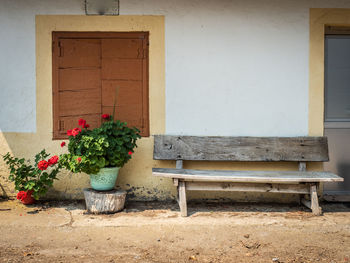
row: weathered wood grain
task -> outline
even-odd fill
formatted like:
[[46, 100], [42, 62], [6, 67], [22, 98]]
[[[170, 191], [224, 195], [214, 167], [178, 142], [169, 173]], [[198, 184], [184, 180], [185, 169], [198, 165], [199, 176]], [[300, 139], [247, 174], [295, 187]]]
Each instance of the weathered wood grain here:
[[176, 169], [183, 169], [183, 160], [176, 160]]
[[187, 208], [186, 191], [186, 182], [182, 181], [180, 181], [178, 186], [178, 190], [179, 200], [178, 200], [181, 213], [181, 216], [186, 217], [187, 215]]
[[159, 176], [163, 177], [174, 178], [191, 181], [191, 180], [202, 181], [234, 182], [250, 182], [267, 183], [284, 182], [288, 183], [311, 182], [328, 182], [343, 181], [343, 178], [329, 172], [318, 172], [296, 171], [238, 171], [216, 170], [202, 170], [182, 169], [160, 168], [153, 168], [152, 172], [154, 176]]
[[317, 189], [316, 185], [311, 185], [310, 187], [310, 191], [311, 207], [312, 213], [316, 215], [320, 215], [322, 214], [322, 210], [320, 206], [319, 205], [317, 193]]
[[114, 213], [123, 210], [125, 202], [126, 195], [126, 191], [117, 190], [113, 190], [105, 192], [100, 191], [96, 191], [92, 189], [84, 189], [84, 195], [88, 212], [97, 214], [102, 213]]
[[299, 162], [299, 171], [306, 171], [306, 162]]
[[186, 184], [186, 190], [209, 191], [227, 191], [250, 192], [263, 192], [280, 193], [303, 194], [310, 194], [310, 189], [309, 185], [305, 184], [277, 184], [255, 183], [235, 183], [213, 182], [197, 182], [188, 181]]
[[328, 153], [328, 145], [326, 137], [217, 137], [183, 136], [159, 135], [154, 135], [154, 159], [159, 160], [177, 160], [214, 161], [299, 161], [306, 162], [319, 161], [321, 162], [329, 160]]

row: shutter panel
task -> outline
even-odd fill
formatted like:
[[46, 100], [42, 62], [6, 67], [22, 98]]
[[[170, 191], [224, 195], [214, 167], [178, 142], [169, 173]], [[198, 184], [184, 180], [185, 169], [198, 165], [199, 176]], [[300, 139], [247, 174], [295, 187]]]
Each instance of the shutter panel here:
[[56, 65], [57, 89], [54, 93], [54, 138], [69, 138], [66, 134], [67, 130], [78, 127], [78, 119], [82, 118], [86, 119], [91, 128], [99, 127], [101, 120], [101, 40], [97, 39], [57, 39], [57, 52], [53, 52], [56, 57]]
[[148, 33], [76, 32], [53, 32], [53, 93], [54, 139], [68, 138], [65, 131], [77, 127], [78, 118], [85, 118], [92, 128], [99, 127], [101, 123], [101, 113], [112, 114], [115, 99], [116, 89], [118, 87], [118, 95], [115, 114], [116, 119], [127, 122], [129, 126], [135, 126], [140, 129], [142, 136], [149, 136], [148, 97]]
[[[116, 101], [115, 118], [128, 123], [129, 127], [135, 126], [140, 129], [142, 136], [149, 136], [148, 131], [148, 118], [146, 121], [145, 117], [148, 117], [148, 97], [145, 91], [148, 83], [145, 72], [147, 72], [147, 58], [145, 55], [146, 50], [145, 43], [147, 42], [143, 34], [141, 38], [125, 39], [102, 39], [102, 66], [101, 70], [102, 82], [102, 109], [103, 113], [113, 114], [113, 109], [116, 92], [118, 88], [118, 97]], [[146, 101], [144, 98], [146, 95]]]
[[116, 101], [115, 118], [127, 122], [128, 126], [142, 127], [142, 84], [138, 81], [130, 81], [102, 80], [102, 109], [104, 113], [113, 114], [113, 109], [115, 98], [116, 92], [116, 88], [118, 88], [118, 97]]
[[101, 63], [100, 56], [101, 50], [100, 45], [101, 41], [98, 39], [60, 39], [58, 45], [59, 43], [59, 68], [83, 68], [90, 67], [99, 68]]

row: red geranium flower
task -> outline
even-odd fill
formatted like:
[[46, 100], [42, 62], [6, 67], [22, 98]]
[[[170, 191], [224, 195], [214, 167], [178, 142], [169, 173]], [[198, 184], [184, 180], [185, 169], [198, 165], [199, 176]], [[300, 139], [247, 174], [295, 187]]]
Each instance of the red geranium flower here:
[[27, 192], [25, 191], [20, 191], [19, 193], [18, 191], [16, 198], [19, 200], [21, 200], [25, 198], [27, 194]]
[[73, 137], [74, 135], [74, 137], [77, 136], [81, 131], [81, 129], [79, 128], [74, 128], [71, 133]]
[[[22, 191], [18, 192], [17, 197], [17, 199], [22, 201], [25, 204], [31, 204], [33, 199], [31, 195], [32, 195], [33, 191], [34, 190], [29, 190], [27, 191]], [[22, 216], [22, 214], [19, 215]]]
[[67, 134], [68, 136], [72, 136], [72, 130], [67, 130]]
[[87, 128], [86, 129], [90, 127], [90, 125], [89, 124], [85, 124], [84, 123], [83, 128]]
[[128, 155], [132, 155], [133, 153], [134, 152], [130, 151], [129, 150]]
[[55, 165], [58, 161], [59, 160], [58, 156], [54, 155], [56, 156], [52, 156], [48, 161], [49, 165], [51, 166]]
[[78, 121], [78, 125], [84, 127], [85, 123], [86, 125], [86, 120], [82, 119], [79, 119]]
[[46, 170], [48, 168], [49, 164], [47, 161], [43, 160], [38, 163], [38, 168], [43, 171], [44, 170]]
[[81, 157], [78, 157], [77, 160], [78, 163], [82, 162], [81, 161]]
[[104, 119], [110, 119], [110, 115], [108, 114], [103, 114], [102, 117]]
[[64, 142], [63, 142], [61, 143], [61, 147], [63, 147], [67, 144]]

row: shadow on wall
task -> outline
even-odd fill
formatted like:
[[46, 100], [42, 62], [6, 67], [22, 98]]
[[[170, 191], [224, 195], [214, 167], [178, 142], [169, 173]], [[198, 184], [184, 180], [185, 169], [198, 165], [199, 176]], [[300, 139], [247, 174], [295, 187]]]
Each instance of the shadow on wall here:
[[[152, 152], [153, 146], [153, 138], [144, 138], [138, 142], [139, 147], [136, 150], [133, 159], [124, 166], [120, 171], [117, 181], [117, 186], [127, 191], [130, 199], [135, 200], [174, 200], [176, 195], [176, 189], [173, 188], [171, 180], [161, 180], [152, 176], [151, 169], [159, 163], [153, 160]], [[39, 131], [36, 133], [0, 133], [0, 155], [10, 152], [14, 156], [33, 160], [34, 155], [39, 152], [44, 148], [50, 153], [58, 155], [67, 152], [67, 147], [60, 148], [61, 140], [52, 141], [52, 134]], [[54, 183], [54, 187], [50, 189], [45, 197], [47, 199], [83, 199], [83, 189], [90, 187], [89, 178], [86, 174], [74, 174], [64, 170], [59, 173], [58, 178]], [[13, 198], [16, 194], [13, 183], [8, 180], [9, 172], [6, 165], [0, 157], [0, 180], [1, 188], [0, 195], [5, 195]], [[173, 167], [171, 162], [160, 162], [166, 167]]]
[[337, 170], [339, 175], [343, 176], [344, 180], [344, 182], [332, 183], [332, 188], [335, 190], [341, 191], [345, 191], [350, 189], [350, 181], [348, 177], [349, 174], [350, 176], [350, 164], [347, 162], [341, 162], [337, 164]]
[[1, 183], [0, 184], [0, 196], [3, 197], [8, 198], [9, 197], [5, 189]]
[[[59, 154], [64, 152], [59, 146], [60, 141], [52, 141], [52, 134], [30, 133], [13, 133], [8, 132], [4, 133], [0, 133], [0, 196], [14, 197], [16, 194], [13, 183], [8, 179], [9, 173], [8, 167], [1, 157], [9, 151], [14, 157], [29, 159], [33, 161], [34, 156], [43, 149], [45, 148], [48, 153], [55, 154]], [[59, 178], [63, 178], [66, 176], [64, 173], [60, 173]], [[57, 181], [54, 183], [59, 185], [65, 182], [62, 182]], [[67, 185], [58, 187], [62, 190]], [[67, 184], [68, 182], [64, 183]]]
[[[175, 168], [175, 161], [153, 161], [153, 138], [143, 138], [140, 142], [132, 161], [128, 163], [121, 170], [117, 180], [117, 187], [127, 191], [129, 200], [146, 201], [163, 200], [175, 200], [177, 195], [176, 189], [171, 179], [167, 178], [153, 177], [151, 171], [152, 167]], [[58, 155], [67, 151], [67, 147], [61, 149], [60, 145], [61, 141], [52, 141], [52, 134], [38, 131], [38, 133], [0, 133], [0, 155], [10, 152], [17, 157], [22, 157], [32, 159], [36, 153], [40, 151], [44, 148], [50, 153]], [[188, 200], [200, 199], [215, 200], [230, 200], [236, 202], [274, 202], [285, 203], [298, 201], [297, 196], [285, 194], [259, 193], [231, 192], [220, 192], [188, 191]], [[198, 162], [184, 161], [184, 169], [238, 170], [298, 170], [297, 164], [282, 162], [278, 163], [244, 162]], [[64, 171], [59, 174], [59, 180], [55, 181], [54, 188], [50, 189], [46, 197], [48, 199], [83, 199], [83, 193], [82, 188], [89, 188], [89, 177], [85, 174], [74, 174]], [[16, 195], [13, 184], [8, 179], [9, 171], [0, 157], [0, 195], [11, 197]], [[313, 169], [313, 165], [308, 165], [308, 169]]]

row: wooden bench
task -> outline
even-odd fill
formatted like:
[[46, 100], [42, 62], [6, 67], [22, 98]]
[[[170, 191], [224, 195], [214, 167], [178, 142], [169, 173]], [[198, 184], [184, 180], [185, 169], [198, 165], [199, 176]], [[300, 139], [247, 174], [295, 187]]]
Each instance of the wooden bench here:
[[[178, 200], [182, 216], [187, 216], [186, 190], [217, 191], [241, 191], [246, 192], [250, 191], [259, 192], [287, 193], [300, 194], [302, 203], [311, 209], [314, 214], [319, 215], [323, 212], [319, 206], [317, 192], [321, 182], [344, 181], [341, 177], [329, 172], [317, 171], [306, 171], [306, 162], [324, 162], [329, 160], [327, 137], [207, 137], [185, 136], [154, 135], [154, 160], [176, 160], [176, 169], [160, 168], [152, 168], [153, 176], [158, 176], [172, 178], [174, 185], [178, 187]], [[197, 161], [219, 161], [262, 162], [298, 162], [299, 171], [238, 171], [216, 170], [197, 170], [183, 169], [184, 160]]]

